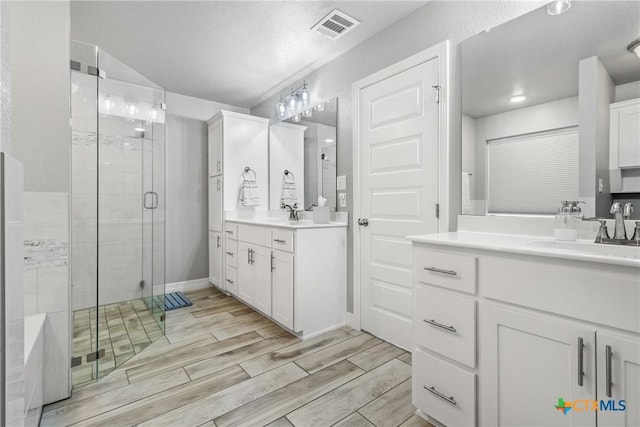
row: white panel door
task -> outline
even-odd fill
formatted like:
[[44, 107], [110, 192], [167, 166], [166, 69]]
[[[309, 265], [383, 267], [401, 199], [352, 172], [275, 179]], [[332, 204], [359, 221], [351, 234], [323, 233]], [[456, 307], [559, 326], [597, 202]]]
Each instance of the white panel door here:
[[223, 289], [223, 265], [224, 255], [222, 245], [222, 240], [221, 233], [215, 232], [209, 232], [209, 282]]
[[294, 254], [274, 249], [272, 263], [272, 282], [273, 292], [272, 315], [275, 320], [290, 329], [294, 329], [294, 313], [293, 309], [294, 303]]
[[[610, 426], [623, 427], [640, 426], [640, 343], [637, 338], [624, 338], [609, 334], [598, 332], [597, 336], [598, 352], [597, 356], [598, 388], [598, 398], [606, 401], [613, 400], [615, 407], [610, 407], [611, 410], [598, 411], [598, 426]], [[619, 401], [624, 399], [626, 407], [623, 411]]]
[[438, 135], [439, 111], [433, 86], [438, 85], [439, 58], [435, 58], [364, 88], [359, 92], [360, 178], [360, 216], [368, 220], [368, 227], [360, 225], [361, 328], [403, 348], [412, 348], [412, 260], [411, 243], [404, 238], [413, 234], [435, 233], [439, 230], [435, 207], [438, 202]]
[[214, 177], [209, 177], [209, 228], [211, 231], [222, 232], [223, 218], [223, 201], [222, 196], [223, 180], [222, 176], [218, 176]]
[[252, 266], [254, 270], [255, 285], [254, 290], [254, 299], [252, 304], [266, 315], [271, 316], [272, 297], [271, 274], [271, 249], [260, 246], [253, 246], [252, 261]]
[[485, 388], [481, 393], [483, 418], [479, 424], [497, 426], [595, 426], [595, 411], [583, 410], [564, 410], [564, 402], [572, 402], [576, 400], [596, 400], [595, 330], [577, 324], [533, 314], [529, 314], [490, 306], [482, 306], [482, 350], [483, 370], [479, 376]]

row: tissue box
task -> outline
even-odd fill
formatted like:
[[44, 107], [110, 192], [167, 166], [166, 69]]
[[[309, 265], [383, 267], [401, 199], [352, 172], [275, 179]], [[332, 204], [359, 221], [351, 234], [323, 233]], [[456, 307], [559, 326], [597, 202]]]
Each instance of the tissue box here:
[[326, 207], [314, 207], [313, 210], [313, 222], [316, 224], [326, 224], [330, 223], [330, 210], [328, 206], [324, 206]]

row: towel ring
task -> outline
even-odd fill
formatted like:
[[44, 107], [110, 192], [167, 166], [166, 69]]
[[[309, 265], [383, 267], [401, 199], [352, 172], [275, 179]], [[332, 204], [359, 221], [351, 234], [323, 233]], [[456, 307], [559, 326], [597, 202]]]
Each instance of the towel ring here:
[[291, 172], [289, 170], [285, 169], [284, 172], [283, 179], [284, 181], [287, 176], [291, 175], [292, 179], [291, 183], [295, 181], [295, 175]]
[[247, 179], [245, 175], [250, 172], [254, 173], [253, 174], [253, 178], [256, 179], [257, 179], [257, 175], [255, 171], [249, 167], [247, 165], [244, 169], [243, 174], [243, 178]]

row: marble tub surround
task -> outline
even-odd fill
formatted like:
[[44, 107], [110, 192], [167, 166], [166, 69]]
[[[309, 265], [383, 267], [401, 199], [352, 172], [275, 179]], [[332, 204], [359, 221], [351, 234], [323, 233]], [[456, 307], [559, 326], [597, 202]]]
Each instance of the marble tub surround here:
[[24, 192], [24, 206], [25, 228], [23, 245], [24, 285], [24, 314], [47, 313], [44, 325], [43, 346], [46, 357], [43, 369], [43, 381], [44, 385], [43, 402], [48, 403], [69, 397], [70, 387], [70, 288], [69, 255], [69, 193], [31, 192]]

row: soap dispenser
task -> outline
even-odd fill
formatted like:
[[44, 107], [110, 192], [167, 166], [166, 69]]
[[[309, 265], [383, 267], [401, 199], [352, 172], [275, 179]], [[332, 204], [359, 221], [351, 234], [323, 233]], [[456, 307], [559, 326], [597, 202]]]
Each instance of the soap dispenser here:
[[583, 217], [581, 209], [577, 204], [585, 202], [573, 201], [562, 201], [555, 218], [555, 222], [554, 235], [556, 240], [563, 241], [577, 241], [577, 235], [578, 225]]

